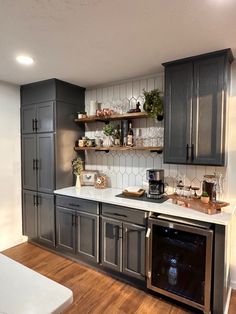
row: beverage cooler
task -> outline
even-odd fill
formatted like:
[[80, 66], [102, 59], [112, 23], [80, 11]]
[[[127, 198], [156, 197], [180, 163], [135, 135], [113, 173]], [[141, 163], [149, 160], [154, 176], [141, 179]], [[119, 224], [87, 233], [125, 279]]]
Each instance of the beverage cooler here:
[[211, 303], [211, 287], [212, 255], [213, 231], [210, 224], [189, 220], [171, 218], [167, 216], [153, 214], [149, 219], [148, 228], [146, 237], [147, 243], [147, 286], [148, 288], [201, 310], [205, 313], [210, 313]]

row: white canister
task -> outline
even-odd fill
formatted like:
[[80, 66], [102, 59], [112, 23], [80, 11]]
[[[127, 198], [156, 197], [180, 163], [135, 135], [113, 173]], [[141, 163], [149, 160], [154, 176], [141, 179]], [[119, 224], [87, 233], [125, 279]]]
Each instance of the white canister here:
[[90, 102], [89, 109], [89, 114], [92, 115], [96, 115], [97, 106], [97, 102], [95, 100], [91, 100]]

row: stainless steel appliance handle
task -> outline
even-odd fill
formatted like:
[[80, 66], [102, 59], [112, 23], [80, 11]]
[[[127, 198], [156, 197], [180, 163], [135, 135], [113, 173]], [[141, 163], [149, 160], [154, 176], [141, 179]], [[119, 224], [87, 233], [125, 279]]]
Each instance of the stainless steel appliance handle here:
[[151, 229], [149, 226], [146, 233], [146, 273], [147, 281], [149, 282], [151, 277], [150, 262], [150, 241]]

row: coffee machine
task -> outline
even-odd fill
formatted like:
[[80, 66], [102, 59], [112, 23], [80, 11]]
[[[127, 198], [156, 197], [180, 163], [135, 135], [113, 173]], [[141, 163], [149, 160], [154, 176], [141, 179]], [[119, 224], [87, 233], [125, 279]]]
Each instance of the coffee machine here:
[[164, 191], [164, 170], [162, 169], [148, 169], [146, 172], [146, 177], [148, 181], [148, 186], [147, 197], [150, 198], [159, 199], [163, 197]]

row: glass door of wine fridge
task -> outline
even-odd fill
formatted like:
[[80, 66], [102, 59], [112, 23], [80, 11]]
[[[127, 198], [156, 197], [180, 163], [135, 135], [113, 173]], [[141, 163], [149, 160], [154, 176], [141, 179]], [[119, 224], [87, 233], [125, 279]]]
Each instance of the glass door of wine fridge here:
[[147, 246], [148, 250], [147, 261], [147, 284], [148, 288], [200, 309], [206, 313], [210, 313], [211, 277], [212, 253], [212, 246], [213, 232], [208, 224], [196, 224], [187, 222], [181, 223], [177, 221], [173, 222], [165, 219], [149, 218], [149, 226], [147, 234]]

